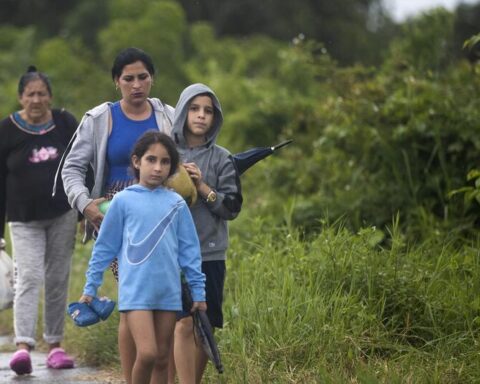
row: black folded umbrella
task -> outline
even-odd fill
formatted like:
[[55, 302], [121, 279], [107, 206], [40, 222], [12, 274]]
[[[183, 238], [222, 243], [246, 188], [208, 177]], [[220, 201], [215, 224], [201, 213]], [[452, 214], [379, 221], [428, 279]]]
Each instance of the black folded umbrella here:
[[[205, 311], [196, 310], [192, 315], [194, 324], [194, 330], [196, 338], [199, 342], [208, 357], [212, 362], [219, 373], [223, 373], [224, 369], [222, 364], [219, 350], [215, 340], [213, 330]], [[193, 304], [191, 293], [185, 278], [182, 273], [181, 283], [182, 289], [182, 306], [184, 311], [189, 312]]]
[[214, 338], [214, 334], [209, 320], [207, 316], [205, 311], [196, 310], [193, 314], [194, 328], [195, 334], [197, 338], [200, 342], [204, 351], [212, 362], [219, 373], [223, 373], [224, 370], [219, 351], [218, 347]]
[[233, 155], [233, 157], [240, 176], [249, 168], [259, 161], [272, 154], [276, 150], [291, 143], [294, 140], [287, 140], [277, 145], [270, 147], [258, 147], [250, 149], [244, 152], [238, 153]]

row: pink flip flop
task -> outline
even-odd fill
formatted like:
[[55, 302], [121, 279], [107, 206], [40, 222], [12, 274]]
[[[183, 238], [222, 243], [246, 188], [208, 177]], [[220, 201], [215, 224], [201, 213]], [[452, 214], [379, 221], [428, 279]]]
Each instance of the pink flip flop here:
[[48, 368], [57, 369], [65, 369], [74, 368], [74, 362], [73, 358], [67, 355], [65, 351], [61, 348], [53, 348], [47, 356], [47, 360], [46, 364]]
[[11, 369], [18, 375], [23, 375], [32, 373], [32, 365], [29, 351], [24, 349], [20, 349], [15, 352], [12, 357], [9, 364]]

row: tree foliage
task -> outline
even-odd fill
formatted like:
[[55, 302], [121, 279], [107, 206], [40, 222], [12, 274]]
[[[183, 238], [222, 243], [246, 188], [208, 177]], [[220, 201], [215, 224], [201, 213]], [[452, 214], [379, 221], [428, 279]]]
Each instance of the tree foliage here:
[[0, 14], [0, 24], [7, 24], [19, 27], [28, 27], [33, 26], [37, 31], [39, 39], [48, 37], [61, 32], [63, 25], [63, 19], [81, 0], [3, 0], [1, 4], [2, 10]]
[[184, 58], [182, 39], [186, 28], [185, 16], [182, 10], [175, 1], [160, 1], [144, 0], [140, 2], [125, 1], [111, 2], [112, 15], [110, 25], [99, 32], [99, 43], [102, 59], [106, 66], [110, 66], [117, 53], [124, 48], [130, 46], [140, 47], [149, 53], [157, 67], [156, 82], [160, 84], [154, 88], [153, 94], [165, 98], [170, 102], [174, 103], [185, 82], [182, 66]]
[[[189, 22], [206, 21], [212, 25], [217, 36], [223, 37], [230, 36], [235, 37], [252, 36], [261, 34], [278, 40], [289, 41], [300, 34], [323, 43], [335, 59], [345, 64], [356, 62], [379, 62], [381, 55], [379, 48], [387, 48], [389, 39], [395, 31], [395, 26], [385, 9], [382, 0], [338, 0], [334, 2], [325, 2], [314, 0], [287, 1], [269, 0], [260, 2], [251, 0], [238, 1], [234, 0], [204, 0], [200, 1], [178, 0]], [[92, 48], [98, 48], [95, 36], [111, 19], [126, 19], [135, 20], [144, 17], [150, 7], [164, 0], [140, 0], [136, 1], [118, 0], [61, 0], [7, 0], [2, 3], [1, 23], [8, 23], [19, 27], [34, 26], [40, 39], [59, 35], [80, 37], [86, 45]]]
[[395, 29], [392, 21], [386, 12], [382, 0], [338, 0], [334, 2], [310, 0], [290, 1], [277, 1], [269, 0], [261, 2], [250, 0], [245, 1], [225, 0], [209, 0], [198, 2], [194, 2], [187, 0], [180, 0], [190, 21], [207, 21], [211, 23], [217, 35], [221, 37], [230, 36], [252, 36], [260, 34], [284, 41], [289, 41], [299, 35], [322, 42], [334, 58], [345, 64], [350, 64], [356, 62], [378, 62], [381, 56], [381, 48], [386, 48], [390, 37]]
[[[461, 198], [447, 198], [448, 192], [462, 187], [468, 170], [478, 168], [477, 159], [480, 148], [478, 91], [480, 86], [477, 65], [462, 59], [458, 42], [460, 31], [471, 31], [460, 21], [467, 18], [461, 7], [453, 13], [439, 8], [404, 23], [384, 53], [384, 60], [376, 67], [361, 64], [347, 65], [336, 58], [326, 38], [313, 39], [309, 33], [289, 35], [289, 39], [271, 38], [263, 29], [240, 38], [235, 34], [219, 34], [216, 22], [189, 22], [194, 11], [201, 20], [200, 5], [205, 15], [216, 9], [225, 20], [233, 13], [239, 16], [238, 29], [243, 25], [241, 14], [232, 11], [253, 6], [248, 2], [242, 4], [206, 2], [186, 4], [172, 0], [106, 1], [99, 5], [90, 0], [73, 4], [75, 12], [66, 15], [62, 34], [45, 38], [35, 25], [27, 27], [2, 26], [0, 37], [1, 112], [5, 116], [18, 107], [16, 91], [18, 76], [32, 63], [51, 76], [55, 104], [72, 110], [79, 117], [88, 109], [101, 102], [118, 98], [109, 74], [114, 55], [127, 46], [137, 46], [152, 54], [157, 69], [153, 94], [174, 105], [181, 90], [191, 82], [208, 83], [220, 97], [225, 113], [225, 124], [219, 142], [234, 153], [255, 146], [269, 146], [292, 137], [294, 144], [255, 166], [243, 177], [247, 210], [311, 230], [321, 226], [322, 221], [342, 218], [354, 229], [368, 224], [383, 228], [398, 212], [411, 234], [446, 227], [474, 226], [476, 216], [463, 208]], [[332, 5], [303, 1], [294, 7], [293, 3], [279, 5], [276, 15], [292, 14], [292, 29], [298, 16], [308, 28], [311, 15], [321, 15], [321, 19], [334, 25], [330, 30], [350, 29], [351, 43], [368, 57], [371, 46], [362, 45], [360, 39], [373, 45], [375, 40], [366, 38], [354, 27], [372, 16], [372, 7], [378, 6], [377, 15], [383, 12], [378, 1], [350, 2], [342, 22], [334, 17]], [[268, 11], [274, 2], [260, 4], [260, 15], [251, 15], [253, 24], [271, 20]], [[340, 52], [352, 53], [343, 45]], [[282, 29], [280, 24], [267, 27]]]

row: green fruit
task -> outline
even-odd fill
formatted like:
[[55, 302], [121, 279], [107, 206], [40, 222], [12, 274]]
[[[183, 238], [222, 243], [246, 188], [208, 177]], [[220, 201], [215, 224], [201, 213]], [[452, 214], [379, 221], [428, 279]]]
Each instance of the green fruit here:
[[104, 201], [98, 205], [99, 210], [104, 214], [106, 213], [108, 209], [111, 202], [111, 200], [107, 200], [105, 201]]

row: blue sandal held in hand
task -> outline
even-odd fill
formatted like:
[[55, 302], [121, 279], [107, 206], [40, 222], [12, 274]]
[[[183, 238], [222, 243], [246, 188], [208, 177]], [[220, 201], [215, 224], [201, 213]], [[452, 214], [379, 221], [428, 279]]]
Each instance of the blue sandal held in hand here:
[[115, 307], [116, 302], [106, 297], [103, 297], [99, 298], [95, 297], [93, 299], [90, 304], [89, 304], [92, 310], [99, 316], [101, 320], [106, 320], [110, 315], [113, 311]]
[[83, 302], [84, 303], [77, 302], [73, 302], [68, 305], [67, 312], [73, 320], [76, 325], [80, 327], [85, 327], [100, 322], [100, 317], [92, 309], [87, 303]]

